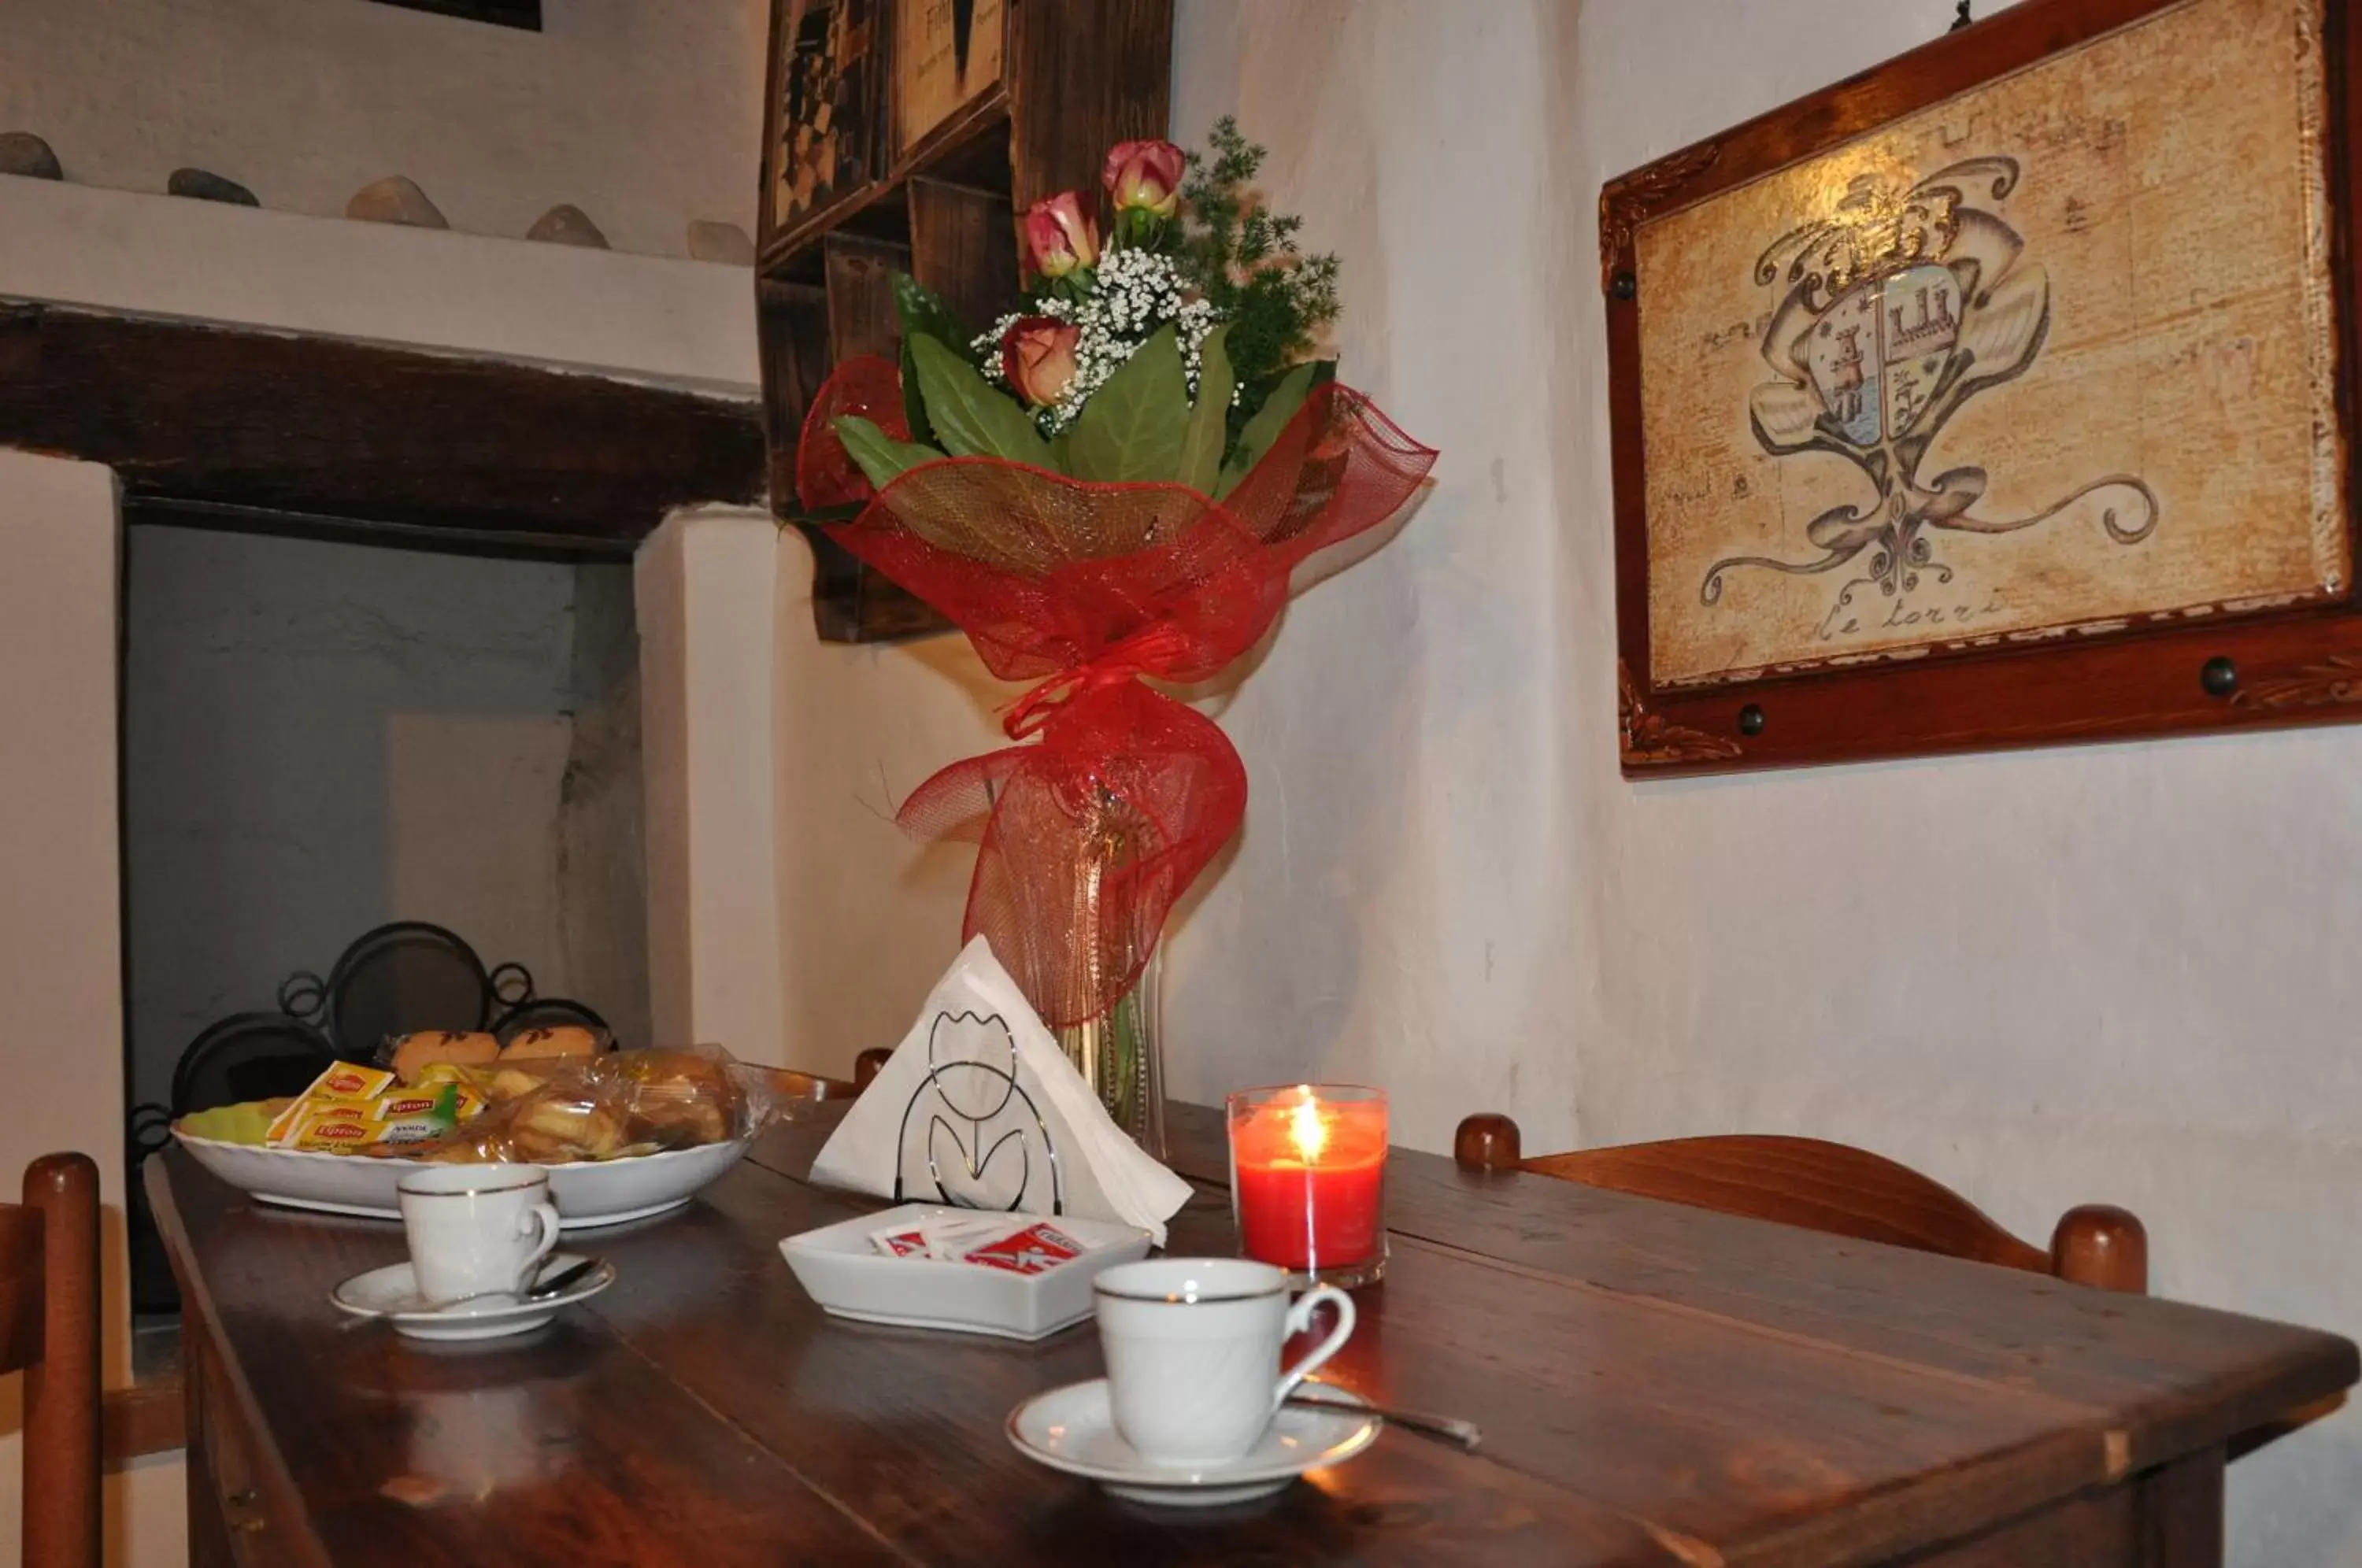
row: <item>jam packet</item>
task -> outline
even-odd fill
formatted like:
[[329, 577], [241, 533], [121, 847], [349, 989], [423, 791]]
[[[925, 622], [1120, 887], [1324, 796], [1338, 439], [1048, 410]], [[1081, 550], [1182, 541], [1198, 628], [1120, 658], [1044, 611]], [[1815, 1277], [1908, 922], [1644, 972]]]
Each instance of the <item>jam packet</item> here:
[[360, 1103], [302, 1102], [289, 1110], [292, 1119], [276, 1145], [303, 1152], [349, 1153], [375, 1146], [400, 1146], [440, 1142], [454, 1133], [459, 1121], [459, 1087], [447, 1084], [431, 1091], [398, 1090]]
[[291, 1146], [298, 1123], [320, 1112], [335, 1109], [362, 1112], [396, 1084], [394, 1073], [346, 1062], [333, 1063], [273, 1121], [265, 1140], [273, 1146]]

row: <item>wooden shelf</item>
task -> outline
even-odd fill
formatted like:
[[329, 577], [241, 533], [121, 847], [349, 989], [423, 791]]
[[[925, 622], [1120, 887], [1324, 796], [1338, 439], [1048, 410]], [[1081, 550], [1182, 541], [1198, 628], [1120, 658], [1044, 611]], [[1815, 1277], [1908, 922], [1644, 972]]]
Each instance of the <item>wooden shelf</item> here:
[[[795, 265], [800, 258], [817, 258], [819, 242], [826, 234], [855, 226], [861, 217], [878, 210], [898, 211], [909, 180], [921, 173], [999, 191], [1006, 202], [1010, 187], [1007, 156], [1008, 99], [1005, 91], [998, 87], [923, 139], [917, 149], [881, 177], [818, 210], [765, 242], [757, 265], [761, 277], [779, 281], [798, 281]], [[993, 156], [999, 158], [998, 182], [991, 180]]]

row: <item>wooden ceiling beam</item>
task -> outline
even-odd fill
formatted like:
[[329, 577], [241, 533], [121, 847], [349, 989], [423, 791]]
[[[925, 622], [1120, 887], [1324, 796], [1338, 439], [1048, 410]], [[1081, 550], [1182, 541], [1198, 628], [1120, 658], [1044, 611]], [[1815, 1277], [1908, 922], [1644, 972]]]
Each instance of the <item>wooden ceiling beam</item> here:
[[766, 492], [766, 455], [759, 400], [703, 395], [570, 370], [380, 345], [0, 298], [0, 443], [106, 464], [118, 473], [130, 498], [333, 522], [410, 536], [451, 536], [543, 548], [572, 543], [598, 554], [629, 550], [676, 507], [701, 502], [759, 503]]

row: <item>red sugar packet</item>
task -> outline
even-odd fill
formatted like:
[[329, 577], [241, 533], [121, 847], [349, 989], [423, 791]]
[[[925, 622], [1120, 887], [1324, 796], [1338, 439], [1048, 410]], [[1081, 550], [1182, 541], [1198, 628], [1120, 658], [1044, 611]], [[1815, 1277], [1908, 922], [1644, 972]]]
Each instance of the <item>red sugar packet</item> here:
[[1046, 1223], [1036, 1223], [966, 1253], [962, 1261], [1027, 1275], [1038, 1275], [1080, 1254], [1085, 1248], [1067, 1234]]

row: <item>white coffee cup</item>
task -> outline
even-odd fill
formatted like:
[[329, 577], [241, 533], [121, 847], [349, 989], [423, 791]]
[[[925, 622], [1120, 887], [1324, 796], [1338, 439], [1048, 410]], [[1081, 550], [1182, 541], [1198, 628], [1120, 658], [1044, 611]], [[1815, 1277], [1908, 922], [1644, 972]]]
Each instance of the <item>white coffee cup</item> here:
[[560, 1217], [549, 1198], [547, 1174], [534, 1166], [511, 1165], [437, 1165], [404, 1175], [397, 1184], [398, 1203], [406, 1232], [417, 1290], [432, 1302], [485, 1294], [514, 1296], [523, 1292], [538, 1263], [556, 1246]]
[[[1253, 1448], [1290, 1391], [1343, 1346], [1355, 1327], [1354, 1305], [1343, 1291], [1322, 1286], [1289, 1305], [1285, 1272], [1272, 1265], [1242, 1259], [1161, 1259], [1110, 1267], [1094, 1279], [1096, 1312], [1106, 1363], [1112, 1419], [1119, 1433], [1144, 1461], [1162, 1467], [1203, 1467], [1237, 1459]], [[1336, 1306], [1339, 1322], [1319, 1347], [1283, 1374], [1279, 1371], [1279, 1353], [1289, 1335], [1308, 1330], [1313, 1313], [1323, 1302]]]

